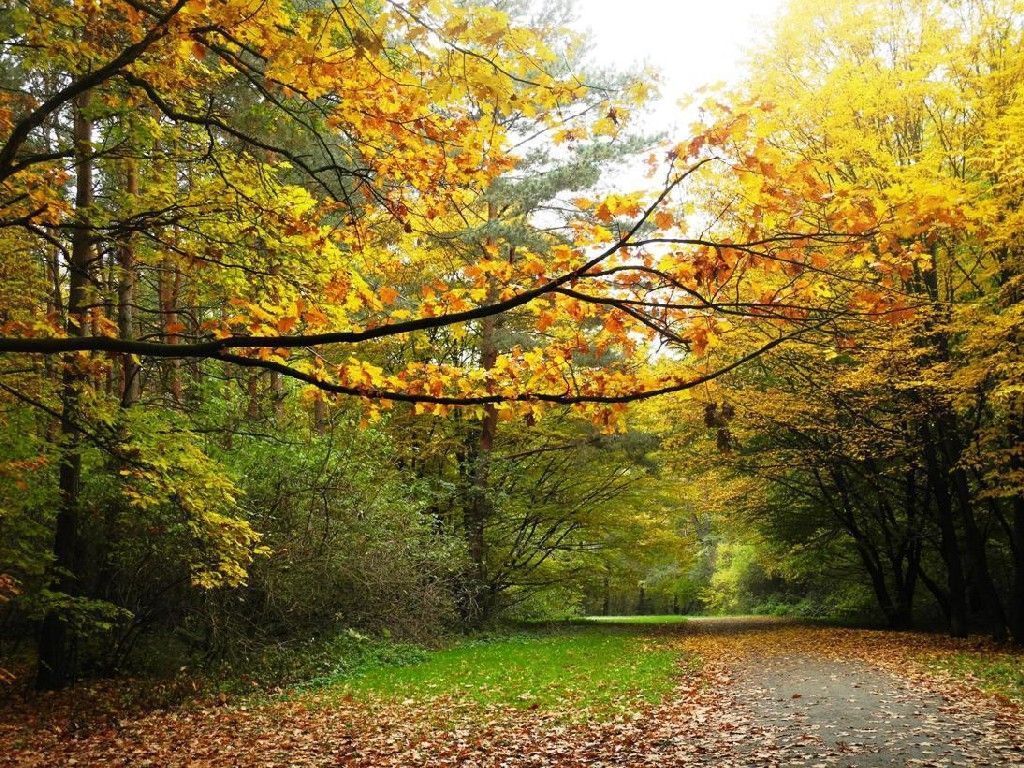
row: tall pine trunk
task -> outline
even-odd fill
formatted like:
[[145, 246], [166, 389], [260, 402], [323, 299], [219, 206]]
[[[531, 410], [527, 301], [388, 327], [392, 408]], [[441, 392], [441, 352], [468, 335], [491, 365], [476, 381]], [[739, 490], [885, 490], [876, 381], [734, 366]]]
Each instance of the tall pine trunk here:
[[[134, 311], [136, 275], [134, 236], [126, 233], [117, 250], [118, 263], [117, 314], [118, 331], [120, 338], [128, 340], [133, 338]], [[124, 353], [121, 357], [121, 403], [123, 407], [130, 407], [138, 401], [141, 395], [141, 373], [140, 366], [132, 355]], [[126, 165], [126, 189], [129, 200], [133, 202], [139, 191], [137, 162], [131, 158]]]
[[[493, 609], [493, 598], [487, 587], [486, 523], [491, 511], [489, 490], [490, 462], [497, 430], [498, 413], [494, 405], [487, 405], [471, 455], [469, 470], [471, 474], [469, 499], [464, 511], [464, 529], [471, 568], [471, 589], [467, 599], [467, 617], [474, 622], [487, 620]], [[493, 339], [495, 327], [493, 318], [485, 318], [481, 324], [481, 365], [486, 370], [493, 368], [497, 357], [497, 350]]]
[[[51, 589], [63, 595], [78, 596], [82, 586], [82, 541], [79, 510], [82, 461], [80, 426], [80, 400], [83, 388], [88, 385], [88, 374], [82, 372], [77, 355], [71, 352], [63, 360], [62, 388], [61, 445], [59, 469], [59, 504], [55, 524]], [[77, 221], [72, 233], [66, 330], [70, 337], [89, 336], [88, 301], [92, 263], [92, 234], [88, 224], [88, 211], [93, 201], [92, 125], [87, 115], [89, 96], [87, 92], [75, 100], [73, 126]], [[36, 687], [41, 690], [53, 690], [65, 687], [74, 681], [77, 639], [64, 610], [52, 608], [44, 616], [39, 633]]]
[[[464, 531], [471, 568], [470, 578], [472, 583], [464, 613], [471, 622], [487, 621], [493, 611], [495, 596], [487, 584], [487, 566], [486, 525], [491, 513], [489, 486], [491, 456], [497, 431], [498, 413], [494, 405], [487, 405], [475, 443], [470, 453], [471, 459], [469, 463], [470, 487], [468, 502], [464, 511]], [[492, 370], [497, 360], [498, 352], [495, 336], [498, 327], [498, 319], [494, 316], [482, 318], [480, 328], [480, 366], [486, 371]], [[488, 205], [488, 220], [492, 220], [497, 216], [493, 204]]]

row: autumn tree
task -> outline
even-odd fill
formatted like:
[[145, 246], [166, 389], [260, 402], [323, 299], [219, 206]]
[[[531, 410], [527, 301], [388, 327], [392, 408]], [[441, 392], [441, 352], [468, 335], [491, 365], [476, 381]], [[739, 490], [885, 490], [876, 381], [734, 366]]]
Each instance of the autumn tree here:
[[[749, 123], [747, 135], [732, 145], [733, 156], [754, 158], [736, 184], [707, 192], [741, 220], [800, 202], [806, 216], [820, 215], [822, 203], [845, 212], [845, 230], [868, 233], [867, 245], [834, 249], [814, 267], [839, 278], [828, 290], [859, 297], [864, 314], [846, 316], [827, 329], [830, 340], [783, 352], [752, 382], [742, 377], [721, 397], [736, 408], [738, 444], [752, 453], [750, 472], [799, 494], [812, 493], [819, 513], [833, 517], [856, 543], [882, 607], [903, 623], [918, 576], [945, 612], [954, 635], [978, 623], [999, 638], [1010, 628], [1018, 639], [1019, 592], [1000, 585], [1019, 582], [1014, 507], [1016, 472], [1001, 451], [1020, 445], [1007, 418], [1016, 406], [1004, 386], [1012, 380], [1017, 318], [1011, 300], [1016, 250], [1004, 225], [1015, 209], [998, 182], [1013, 150], [1006, 128], [1019, 105], [1021, 9], [1015, 2], [937, 4], [925, 1], [895, 4], [839, 3], [824, 9], [794, 2], [760, 55], [759, 68], [730, 107], [711, 105], [708, 112], [731, 124], [738, 109]], [[994, 327], [1003, 329], [997, 365], [974, 344]]]

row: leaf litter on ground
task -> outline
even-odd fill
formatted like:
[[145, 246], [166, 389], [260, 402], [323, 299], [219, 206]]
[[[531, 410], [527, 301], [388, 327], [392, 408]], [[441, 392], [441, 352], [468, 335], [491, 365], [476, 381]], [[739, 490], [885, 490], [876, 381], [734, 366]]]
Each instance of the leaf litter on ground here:
[[[397, 690], [369, 697], [327, 688], [260, 704], [229, 700], [145, 713], [120, 712], [109, 706], [89, 713], [68, 703], [83, 692], [60, 694], [6, 709], [0, 720], [0, 766], [265, 766], [468, 767], [585, 766], [869, 766], [885, 764], [887, 744], [898, 745], [902, 764], [910, 766], [1024, 766], [1024, 718], [1017, 702], [983, 692], [971, 681], [936, 666], [935, 659], [983, 651], [986, 645], [923, 634], [825, 628], [758, 620], [694, 621], [644, 641], [648, 653], [669, 648], [676, 656], [673, 686], [655, 698], [628, 696], [596, 718], [571, 718], [577, 698], [505, 701], [501, 697], [458, 694], [396, 696]], [[826, 689], [842, 684], [843, 697], [830, 696]], [[115, 695], [112, 689], [101, 689], [99, 697]]]

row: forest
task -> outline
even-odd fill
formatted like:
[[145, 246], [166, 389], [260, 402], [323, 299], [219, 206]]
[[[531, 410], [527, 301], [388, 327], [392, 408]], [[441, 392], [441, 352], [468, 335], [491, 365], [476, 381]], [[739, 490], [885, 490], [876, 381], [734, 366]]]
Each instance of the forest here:
[[[658, 706], [679, 657], [725, 665], [728, 654], [690, 626], [729, 627], [723, 616], [763, 616], [720, 643], [746, 643], [744, 653], [771, 653], [759, 632], [801, 648], [809, 633], [851, 631], [896, 670], [912, 646], [959, 680], [996, 680], [1009, 701], [1024, 702], [1024, 204], [1024, 5], [1018, 0], [793, 0], [747, 45], [749, 65], [740, 79], [706, 88], [678, 107], [686, 133], [653, 129], [647, 117], [661, 97], [657, 71], [608, 67], [582, 27], [588, 2], [520, 0], [11, 0], [0, 4], [0, 708], [0, 746], [41, 702], [112, 701], [109, 685], [247, 697], [254, 690], [297, 690], [350, 668], [412, 670], [437, 653], [498, 654], [477, 664], [502, 667], [500, 645], [539, 633], [547, 664], [589, 655], [654, 692], [623, 707]], [[405, 746], [347, 762], [301, 761], [294, 745], [234, 763], [195, 757], [187, 765], [476, 765], [463, 753], [412, 759]], [[64, 765], [50, 744], [13, 755], [11, 765]], [[521, 714], [545, 698], [517, 689], [511, 707]], [[387, 683], [411, 706], [419, 677]], [[98, 751], [80, 764], [174, 764], [124, 761]]]

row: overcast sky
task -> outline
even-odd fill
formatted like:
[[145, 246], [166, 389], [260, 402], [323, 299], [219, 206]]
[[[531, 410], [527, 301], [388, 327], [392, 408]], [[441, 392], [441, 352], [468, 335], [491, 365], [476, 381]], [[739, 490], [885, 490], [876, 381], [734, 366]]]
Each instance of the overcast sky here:
[[745, 49], [775, 17], [784, 5], [786, 0], [577, 0], [580, 27], [591, 30], [595, 43], [594, 59], [608, 65], [627, 66], [650, 63], [663, 74], [663, 102], [652, 117], [658, 128], [686, 127], [678, 125], [678, 111], [670, 107], [681, 97], [692, 93], [701, 86], [714, 82], [734, 80], [742, 74]]

